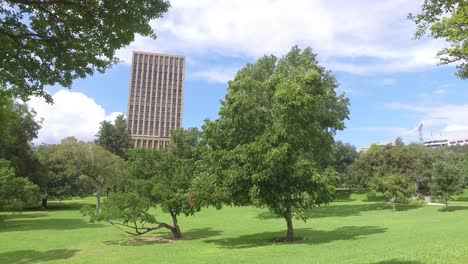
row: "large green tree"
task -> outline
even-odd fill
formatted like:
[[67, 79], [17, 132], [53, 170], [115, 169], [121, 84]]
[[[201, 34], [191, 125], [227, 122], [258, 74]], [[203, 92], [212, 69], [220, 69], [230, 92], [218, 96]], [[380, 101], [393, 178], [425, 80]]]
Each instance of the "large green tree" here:
[[118, 115], [113, 123], [109, 121], [103, 121], [101, 122], [99, 131], [96, 137], [95, 143], [99, 144], [107, 150], [122, 158], [126, 158], [126, 152], [131, 146], [131, 138], [128, 132], [127, 127], [127, 121], [123, 115]]
[[332, 162], [335, 131], [343, 129], [345, 120], [349, 113], [348, 108], [349, 100], [343, 95], [337, 95], [336, 90], [338, 83], [333, 75], [318, 63], [316, 56], [309, 47], [303, 50], [294, 47], [285, 56], [279, 59], [272, 55], [262, 57], [254, 64], [249, 64], [240, 70], [229, 84], [228, 92], [219, 113], [219, 120], [205, 122], [202, 140], [206, 147], [204, 158], [205, 166], [201, 169], [199, 184], [213, 183], [213, 193], [221, 193], [227, 203], [238, 205], [253, 204], [260, 207], [267, 207], [274, 213], [284, 218], [287, 225], [286, 241], [294, 241], [293, 218], [301, 219], [305, 221], [308, 217], [308, 209], [331, 202], [335, 187], [336, 173], [326, 169]]
[[409, 18], [413, 20], [417, 25], [417, 30], [414, 36], [419, 39], [428, 34], [432, 37], [438, 39], [443, 39], [451, 45], [443, 49], [438, 52], [438, 56], [441, 64], [457, 63], [458, 72], [457, 75], [464, 79], [468, 78], [468, 0], [425, 0], [422, 6], [422, 12], [416, 15], [409, 14]]
[[74, 79], [83, 78], [96, 72], [103, 72], [117, 62], [116, 51], [132, 42], [137, 34], [143, 36], [155, 38], [155, 34], [149, 22], [160, 17], [170, 8], [167, 0], [114, 0], [110, 1], [90, 0], [7, 0], [0, 2], [0, 85], [4, 85], [21, 98], [26, 99], [31, 95], [43, 96], [49, 101], [53, 100], [43, 88], [47, 85], [53, 85], [58, 84], [64, 87], [70, 87]]

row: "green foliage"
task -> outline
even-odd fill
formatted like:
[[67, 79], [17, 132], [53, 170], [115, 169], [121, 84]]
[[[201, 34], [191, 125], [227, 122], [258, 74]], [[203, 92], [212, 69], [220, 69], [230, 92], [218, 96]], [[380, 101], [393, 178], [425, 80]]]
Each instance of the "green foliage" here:
[[382, 193], [389, 201], [392, 204], [394, 212], [396, 209], [396, 203], [407, 203], [410, 196], [416, 194], [417, 188], [416, 184], [411, 178], [404, 174], [390, 174], [382, 176], [373, 178], [371, 182], [370, 186], [372, 190], [378, 193]]
[[350, 176], [349, 175], [349, 168], [352, 163], [359, 157], [359, 154], [354, 146], [348, 143], [344, 143], [340, 141], [336, 142], [334, 147], [335, 151], [334, 162], [333, 167], [340, 176], [340, 184], [341, 184], [346, 186], [349, 181]]
[[[183, 238], [178, 223], [177, 217], [182, 214], [191, 215], [200, 210], [202, 203], [192, 190], [191, 184], [194, 177], [195, 162], [199, 159], [197, 148], [200, 136], [200, 132], [196, 129], [183, 130], [179, 129], [171, 131], [171, 141], [168, 151], [158, 151], [150, 149], [129, 149], [128, 154], [128, 161], [121, 178], [123, 182], [117, 192], [112, 194], [104, 201], [102, 214], [95, 218], [89, 208], [83, 212], [92, 216], [90, 220], [106, 221], [130, 234], [140, 235], [161, 228], [166, 228], [170, 230], [175, 238]], [[159, 206], [163, 212], [170, 214], [172, 219], [172, 225], [158, 221], [148, 212], [151, 208]], [[144, 224], [158, 224], [149, 228]]]
[[468, 1], [464, 0], [425, 0], [422, 6], [422, 10], [420, 14], [416, 15], [409, 14], [409, 18], [413, 20], [417, 25], [417, 30], [415, 34], [415, 38], [420, 38], [427, 34], [428, 29], [430, 36], [436, 39], [441, 38], [448, 42], [450, 46], [445, 48], [438, 52], [438, 56], [441, 64], [448, 64], [456, 62], [458, 70], [457, 74], [460, 78], [464, 79], [468, 78], [468, 31], [467, 27], [468, 23]]
[[40, 195], [39, 191], [39, 187], [30, 182], [27, 178], [19, 177], [15, 176], [15, 170], [10, 166], [10, 162], [4, 159], [0, 159], [0, 210], [20, 210], [26, 207], [31, 207], [37, 205]]
[[457, 194], [461, 194], [466, 183], [465, 175], [463, 173], [463, 168], [456, 163], [452, 161], [444, 161], [443, 160], [435, 162], [433, 169], [433, 175], [431, 185], [431, 191], [433, 195], [440, 196], [444, 201], [447, 208], [448, 206], [448, 199], [453, 195]]
[[32, 141], [37, 137], [38, 131], [41, 127], [41, 121], [36, 121], [36, 114], [34, 110], [29, 108], [26, 104], [14, 101], [5, 91], [0, 88], [0, 118], [1, 122], [0, 129], [0, 157], [10, 161], [17, 174], [28, 178], [35, 183], [40, 184], [42, 175], [37, 173], [39, 164], [32, 151], [31, 146]]
[[118, 115], [113, 123], [108, 121], [102, 121], [100, 125], [100, 129], [97, 135], [97, 139], [95, 141], [96, 144], [100, 145], [106, 149], [114, 154], [119, 156], [122, 158], [126, 158], [126, 152], [131, 146], [131, 139], [127, 129], [127, 121], [123, 115]]
[[[294, 46], [289, 53], [279, 60], [274, 55], [261, 57], [255, 64], [249, 64], [239, 71], [233, 81], [229, 83], [228, 91], [219, 113], [220, 119], [211, 122], [207, 121], [204, 126], [203, 144], [205, 144], [203, 172], [198, 183], [204, 181], [214, 184], [212, 191], [227, 202], [236, 205], [252, 204], [267, 207], [273, 212], [285, 218], [289, 226], [292, 216], [305, 220], [309, 209], [331, 201], [333, 193], [336, 174], [323, 172], [333, 161], [334, 132], [344, 128], [344, 121], [348, 116], [348, 108], [349, 100], [342, 95], [337, 95], [335, 89], [339, 86], [334, 76], [323, 67], [319, 65], [315, 55], [310, 48], [302, 50]], [[288, 240], [292, 239], [288, 231]]]
[[377, 146], [373, 146], [366, 152], [362, 153], [359, 157], [350, 167], [348, 185], [354, 187], [365, 188], [369, 187], [371, 180], [376, 177], [380, 177], [392, 174], [404, 174], [409, 176], [413, 181], [418, 183], [419, 191], [425, 193], [429, 193], [429, 184], [432, 172], [432, 164], [442, 153], [414, 144], [406, 146], [402, 144], [394, 144], [396, 145]]
[[15, 95], [25, 99], [32, 95], [44, 96], [49, 102], [53, 99], [43, 90], [44, 86], [58, 84], [64, 87], [71, 87], [72, 81], [78, 78], [83, 78], [96, 72], [103, 72], [118, 61], [115, 55], [117, 50], [131, 43], [137, 34], [143, 36], [155, 38], [156, 36], [149, 24], [151, 20], [161, 17], [168, 9], [169, 3], [163, 0], [137, 0], [127, 1], [123, 0], [103, 1], [94, 0], [78, 1], [59, 1], [9, 0], [0, 2], [0, 62], [0, 84], [11, 88]]
[[96, 192], [97, 202], [96, 209], [96, 213], [99, 214], [100, 206], [100, 198], [105, 190], [116, 187], [119, 182], [118, 176], [124, 165], [124, 161], [119, 157], [111, 153], [99, 145], [89, 142], [82, 142], [72, 137], [63, 139], [61, 143], [57, 145], [49, 157], [49, 161], [57, 166], [60, 180], [71, 181], [72, 186], [79, 181], [80, 188], [72, 190], [80, 190], [83, 194]]

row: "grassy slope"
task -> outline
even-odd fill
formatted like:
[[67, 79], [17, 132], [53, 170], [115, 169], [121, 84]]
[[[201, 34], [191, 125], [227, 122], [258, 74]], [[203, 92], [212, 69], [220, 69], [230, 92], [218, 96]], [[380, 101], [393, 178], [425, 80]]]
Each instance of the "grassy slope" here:
[[[165, 244], [129, 243], [128, 236], [106, 224], [90, 224], [79, 214], [78, 209], [84, 201], [69, 201], [62, 204], [55, 203], [53, 209], [48, 211], [33, 211], [10, 215], [0, 225], [0, 263], [174, 263], [381, 263], [417, 264], [422, 263], [468, 263], [468, 193], [451, 203], [455, 210], [451, 212], [439, 212], [440, 207], [428, 206], [421, 207], [407, 206], [404, 211], [393, 213], [383, 202], [365, 201], [364, 195], [354, 195], [349, 199], [341, 200], [326, 207], [314, 209], [311, 213], [311, 219], [306, 223], [295, 221], [296, 235], [304, 237], [305, 241], [292, 244], [275, 244], [270, 242], [273, 238], [284, 236], [285, 228], [284, 220], [276, 218], [266, 210], [253, 208], [234, 208], [226, 207], [221, 210], [207, 209], [193, 217], [181, 217], [180, 224], [188, 240]], [[160, 232], [152, 235], [167, 235], [167, 232]]]

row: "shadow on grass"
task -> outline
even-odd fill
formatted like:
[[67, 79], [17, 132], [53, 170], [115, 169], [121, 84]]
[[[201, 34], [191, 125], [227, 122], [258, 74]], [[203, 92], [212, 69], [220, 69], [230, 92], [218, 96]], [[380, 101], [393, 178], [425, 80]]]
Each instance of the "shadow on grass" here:
[[[311, 244], [309, 245], [327, 243], [340, 240], [353, 240], [362, 239], [366, 236], [385, 232], [386, 228], [374, 226], [346, 226], [330, 231], [318, 230], [314, 230], [307, 228], [295, 229], [295, 236], [304, 239], [294, 243], [307, 244]], [[231, 249], [249, 248], [274, 245], [275, 244], [272, 240], [286, 236], [286, 231], [282, 232], [266, 232], [235, 237], [218, 239], [205, 240], [206, 243], [212, 243], [221, 247]], [[279, 245], [287, 245], [290, 243], [280, 243]]]
[[0, 222], [0, 232], [16, 232], [21, 231], [44, 230], [71, 230], [75, 229], [98, 228], [105, 226], [103, 224], [90, 223], [82, 219], [29, 219], [25, 220], [21, 219], [17, 219], [9, 220], [7, 217], [6, 221]]
[[0, 219], [4, 221], [4, 220], [21, 219], [29, 219], [34, 218], [47, 217], [48, 215], [49, 214], [41, 213], [10, 213], [8, 214], [4, 214], [0, 215]]
[[444, 206], [438, 210], [441, 212], [451, 212], [464, 210], [468, 210], [468, 206], [450, 206], [449, 204], [448, 208]]
[[22, 250], [4, 253], [0, 253], [0, 263], [18, 264], [22, 264], [43, 263], [49, 261], [65, 260], [70, 258], [74, 256], [80, 250], [55, 249], [57, 250], [49, 250], [44, 252], [33, 250]]
[[[309, 216], [311, 218], [338, 217], [357, 216], [364, 212], [380, 210], [392, 210], [391, 206], [385, 203], [368, 203], [364, 204], [333, 204], [326, 206], [318, 207], [311, 210], [310, 209]], [[423, 204], [405, 204], [397, 206], [397, 211], [406, 211], [423, 207]], [[268, 211], [260, 213], [255, 218], [262, 220], [274, 219], [278, 219], [282, 217], [280, 217]]]
[[[148, 235], [142, 238], [148, 237], [155, 238], [162, 238], [159, 240], [153, 240], [137, 239], [137, 236], [131, 237], [127, 237], [121, 240], [111, 241], [105, 241], [104, 244], [109, 245], [132, 246], [139, 246], [159, 244], [170, 243], [172, 238], [170, 232], [164, 233], [154, 234], [154, 236], [150, 236]], [[194, 229], [186, 231], [187, 232], [182, 231], [184, 238], [181, 240], [189, 240], [202, 239], [210, 237], [219, 236], [223, 232], [218, 230], [214, 230], [211, 228], [200, 228], [198, 229]]]
[[406, 260], [390, 259], [391, 260], [386, 260], [378, 262], [372, 263], [373, 264], [423, 264], [423, 262], [418, 261]]
[[468, 197], [455, 197], [457, 198], [453, 198], [448, 201], [455, 201], [464, 202], [468, 202]]

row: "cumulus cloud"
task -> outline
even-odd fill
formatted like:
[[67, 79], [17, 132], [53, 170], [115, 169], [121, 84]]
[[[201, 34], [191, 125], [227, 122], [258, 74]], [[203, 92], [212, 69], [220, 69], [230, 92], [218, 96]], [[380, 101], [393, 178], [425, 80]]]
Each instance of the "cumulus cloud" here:
[[197, 71], [190, 75], [190, 77], [195, 78], [202, 78], [208, 80], [209, 82], [226, 84], [228, 81], [233, 80], [237, 72], [241, 67], [237, 67], [225, 68], [218, 67], [218, 68], [207, 69], [199, 71]]
[[99, 123], [104, 120], [114, 120], [119, 113], [115, 112], [107, 114], [102, 106], [98, 105], [94, 100], [82, 93], [65, 90], [61, 90], [53, 94], [54, 105], [48, 104], [41, 98], [32, 98], [27, 104], [36, 111], [38, 118], [43, 118], [43, 123], [37, 139], [35, 141], [36, 144], [45, 143], [58, 143], [62, 139], [69, 136], [74, 136], [78, 139], [88, 141], [93, 140], [99, 129]]
[[[434, 65], [436, 52], [444, 43], [432, 39], [412, 40], [415, 29], [414, 23], [405, 19], [409, 12], [418, 12], [423, 1], [391, 0], [360, 0], [358, 6], [354, 1], [334, 0], [298, 0], [293, 2], [286, 0], [228, 1], [206, 0], [193, 1], [189, 0], [172, 0], [172, 7], [163, 19], [151, 22], [158, 35], [157, 40], [139, 37], [128, 47], [117, 53], [124, 61], [129, 62], [132, 50], [142, 50], [185, 54], [189, 57], [211, 54], [256, 58], [266, 53], [283, 54], [293, 45], [310, 46], [319, 54], [319, 59], [332, 69], [357, 74], [364, 74], [380, 72], [391, 72], [412, 71]], [[362, 14], [365, 5], [365, 15]]]

